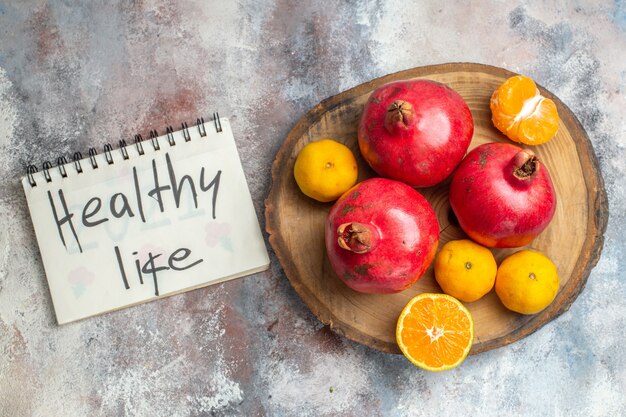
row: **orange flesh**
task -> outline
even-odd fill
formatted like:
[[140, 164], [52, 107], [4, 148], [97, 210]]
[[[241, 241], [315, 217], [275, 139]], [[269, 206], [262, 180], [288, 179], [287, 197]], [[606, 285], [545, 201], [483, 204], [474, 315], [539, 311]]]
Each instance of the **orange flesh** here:
[[517, 76], [507, 79], [493, 94], [491, 100], [492, 119], [495, 126], [511, 140], [531, 145], [535, 145], [547, 142], [557, 133], [559, 120], [556, 106], [553, 101], [542, 96], [533, 80], [523, 76]]
[[472, 343], [473, 334], [471, 320], [467, 313], [459, 308], [459, 305], [449, 300], [447, 296], [444, 298], [425, 298], [419, 299], [412, 304], [408, 312], [401, 317], [401, 327], [398, 334], [401, 347], [408, 358], [417, 365], [424, 365], [432, 370], [444, 369], [458, 365], [465, 357]]

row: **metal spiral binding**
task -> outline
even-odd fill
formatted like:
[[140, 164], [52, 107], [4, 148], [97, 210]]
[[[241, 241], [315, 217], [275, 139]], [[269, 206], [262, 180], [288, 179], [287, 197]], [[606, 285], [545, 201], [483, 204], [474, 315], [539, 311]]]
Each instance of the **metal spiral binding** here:
[[[183, 122], [182, 125], [182, 130], [183, 136], [186, 142], [190, 140], [191, 140], [187, 122]], [[175, 146], [175, 143], [174, 144]]]
[[95, 156], [97, 155], [97, 151], [95, 148], [91, 147], [88, 149], [89, 157], [92, 167], [94, 170], [98, 168], [97, 160], [96, 160]]
[[125, 160], [129, 159], [129, 155], [126, 148], [127, 145], [125, 139], [124, 141], [123, 139], [119, 141], [119, 149], [122, 154], [123, 159]]
[[80, 161], [82, 159], [82, 155], [81, 152], [75, 152], [73, 156], [73, 159], [75, 167], [76, 170], [79, 174], [83, 172], [82, 167]]
[[[66, 166], [69, 162], [65, 156], [60, 156], [57, 160], [57, 168], [62, 178], [68, 177]], [[36, 187], [37, 183], [33, 175], [38, 172], [37, 166], [31, 164], [26, 167], [27, 180], [32, 187]], [[81, 164], [82, 156], [81, 152], [74, 152], [72, 160], [76, 173], [80, 174], [84, 172]], [[113, 147], [108, 143], [103, 146], [103, 153], [108, 164], [111, 165], [115, 163], [113, 155]], [[52, 181], [50, 170], [54, 167], [48, 160], [42, 163], [42, 170], [45, 179], [48, 183]], [[161, 147], [159, 143], [157, 130], [150, 130], [150, 141], [155, 151], [159, 151]], [[98, 169], [98, 163], [96, 158], [97, 152], [96, 148], [91, 147], [88, 151], [90, 163], [93, 169]], [[140, 156], [145, 154], [143, 146], [143, 137], [139, 134], [135, 134], [134, 139], [135, 145]], [[201, 117], [196, 119], [196, 126], [201, 137], [207, 137], [204, 118]], [[175, 130], [170, 126], [166, 126], [166, 133], [167, 139], [170, 146], [176, 146], [176, 141], [173, 134]], [[126, 140], [119, 140], [119, 149], [124, 160], [129, 159]], [[213, 120], [217, 133], [223, 132], [221, 121], [218, 112], [213, 112]], [[181, 131], [185, 142], [189, 142], [191, 138], [187, 122], [183, 122]]]
[[151, 130], [150, 133], [151, 142], [154, 149], [156, 151], [160, 150], [160, 146], [158, 140], [158, 132], [155, 130]]
[[64, 156], [62, 156], [57, 159], [57, 166], [62, 178], [66, 178], [67, 177], [67, 173], [65, 168], [65, 164], [68, 162], [66, 157]]
[[220, 118], [218, 112], [214, 112], [213, 115], [214, 122], [216, 127], [216, 131], [219, 133], [223, 132], [222, 131], [222, 127]]
[[112, 146], [108, 143], [104, 145], [104, 151], [105, 157], [109, 165], [113, 164], [112, 150], [113, 150]]
[[171, 126], [167, 126], [169, 127], [166, 127], [166, 133], [168, 141], [171, 147], [175, 145], [175, 141], [173, 135], [174, 130], [173, 129]]
[[196, 123], [197, 125], [198, 131], [201, 137], [206, 137], [206, 130], [204, 124], [204, 120], [201, 116], [201, 118], [198, 118]]
[[49, 161], [45, 161], [42, 166], [42, 168], [46, 182], [51, 182], [51, 177], [49, 171], [52, 167], [52, 165]]
[[144, 151], [142, 143], [143, 139], [141, 135], [142, 134], [136, 134], [134, 137], [135, 144], [139, 155], [141, 156], [144, 155]]
[[37, 172], [37, 169], [35, 165], [29, 165], [27, 168], [27, 175], [29, 183], [32, 186], [30, 187], [34, 187], [36, 186], [36, 182], [34, 179], [33, 174]]

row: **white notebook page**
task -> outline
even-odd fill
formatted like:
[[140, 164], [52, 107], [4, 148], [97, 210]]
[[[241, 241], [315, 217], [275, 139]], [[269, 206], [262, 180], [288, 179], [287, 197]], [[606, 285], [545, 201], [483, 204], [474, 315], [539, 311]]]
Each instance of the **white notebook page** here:
[[166, 135], [158, 138], [158, 151], [149, 139], [142, 142], [143, 156], [135, 144], [125, 147], [129, 157], [125, 160], [120, 149], [112, 149], [113, 164], [109, 164], [104, 153], [94, 156], [98, 167], [94, 169], [88, 157], [80, 162], [83, 172], [79, 174], [73, 162], [64, 165], [67, 176], [63, 178], [57, 166], [49, 169], [50, 183], [40, 171], [33, 176], [37, 186], [31, 186], [27, 177], [22, 179], [58, 322], [61, 324], [264, 270], [269, 267], [269, 259], [228, 120], [221, 118], [222, 131], [218, 133], [213, 122], [204, 123], [207, 135], [203, 137], [195, 126], [189, 128], [190, 140], [186, 142], [182, 131], [174, 132], [175, 145], [171, 146]]

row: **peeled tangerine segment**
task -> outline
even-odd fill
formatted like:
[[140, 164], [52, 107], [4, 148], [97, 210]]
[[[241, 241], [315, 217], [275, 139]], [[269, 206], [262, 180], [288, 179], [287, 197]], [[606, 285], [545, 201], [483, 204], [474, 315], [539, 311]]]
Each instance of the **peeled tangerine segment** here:
[[495, 126], [511, 140], [531, 145], [536, 145], [547, 142], [557, 133], [559, 120], [556, 106], [551, 99], [543, 97], [532, 79], [522, 76], [516, 76], [508, 79], [496, 90], [492, 96], [491, 102], [492, 118]]
[[517, 76], [510, 78], [498, 88], [498, 102], [500, 110], [510, 115], [516, 115], [521, 112], [525, 102], [531, 98], [538, 94], [537, 86], [533, 80], [527, 77], [521, 76]]
[[[535, 112], [535, 114], [521, 122], [520, 131], [520, 141], [529, 144], [537, 144], [544, 143], [555, 135], [558, 129], [558, 118], [555, 103], [548, 99], [543, 99]], [[526, 141], [522, 140], [525, 137]]]

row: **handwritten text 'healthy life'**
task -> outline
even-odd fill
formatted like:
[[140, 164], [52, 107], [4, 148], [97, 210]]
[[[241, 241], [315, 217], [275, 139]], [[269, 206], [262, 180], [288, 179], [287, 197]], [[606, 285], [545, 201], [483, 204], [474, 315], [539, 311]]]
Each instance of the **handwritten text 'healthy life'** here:
[[[74, 222], [80, 221], [85, 228], [93, 228], [107, 222], [126, 217], [133, 218], [138, 214], [143, 223], [149, 222], [144, 213], [144, 203], [136, 167], [132, 168], [133, 173], [134, 195], [130, 197], [121, 192], [114, 193], [108, 201], [109, 211], [112, 218], [106, 216], [102, 209], [104, 203], [100, 197], [92, 197], [84, 205], [80, 214], [80, 220], [74, 220], [76, 213], [69, 209], [62, 189], [58, 189], [58, 204], [49, 190], [48, 195], [52, 214], [58, 230], [60, 240], [67, 251], [64, 229], [69, 230], [81, 254], [83, 249], [79, 240]], [[166, 209], [164, 202], [166, 198], [173, 198], [177, 210], [180, 206], [183, 192], [190, 193], [193, 199], [194, 207], [198, 209], [198, 189], [202, 192], [212, 191], [212, 218], [216, 219], [216, 206], [222, 170], [218, 170], [214, 177], [207, 183], [205, 176], [205, 167], [201, 168], [197, 189], [193, 178], [185, 174], [178, 182], [176, 174], [168, 153], [165, 154], [168, 179], [162, 183], [159, 179], [159, 170], [156, 161], [152, 158], [152, 170], [151, 189], [147, 192], [147, 196], [154, 199], [158, 205], [158, 209], [162, 214]], [[155, 261], [162, 253], [154, 254], [149, 251], [147, 261], [142, 265], [139, 259], [134, 259], [135, 267], [140, 283], [143, 284], [143, 274], [153, 277], [155, 295], [159, 295], [157, 273], [164, 270], [183, 271], [201, 263], [204, 259], [188, 260], [192, 250], [182, 247], [169, 254], [167, 266], [156, 266]], [[119, 267], [121, 279], [126, 289], [130, 288], [122, 255], [118, 246], [114, 246], [115, 257]], [[136, 256], [139, 252], [132, 252]]]

